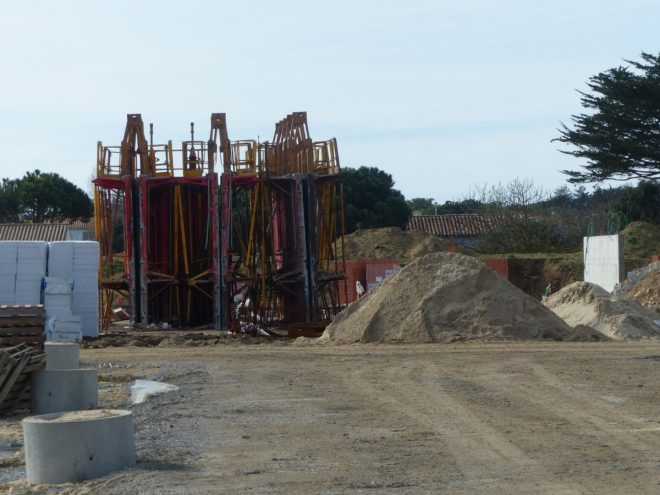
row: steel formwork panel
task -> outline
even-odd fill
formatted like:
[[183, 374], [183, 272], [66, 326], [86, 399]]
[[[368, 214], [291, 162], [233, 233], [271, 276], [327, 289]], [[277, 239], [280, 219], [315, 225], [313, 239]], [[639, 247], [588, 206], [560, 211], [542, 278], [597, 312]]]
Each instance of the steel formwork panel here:
[[[105, 328], [110, 321], [112, 304], [116, 293], [127, 296], [129, 312], [134, 315], [139, 313], [138, 272], [134, 256], [138, 249], [134, 218], [135, 202], [135, 184], [131, 175], [115, 178], [99, 177], [93, 181], [95, 188], [95, 217], [96, 237], [100, 243], [99, 287], [101, 327]], [[117, 241], [124, 245], [124, 252], [115, 252]], [[122, 235], [118, 236], [116, 226], [120, 219], [122, 223]]]
[[[340, 309], [340, 292], [345, 291], [344, 262], [336, 255], [343, 242], [343, 200], [336, 140], [315, 142], [310, 139], [306, 112], [294, 112], [276, 124], [272, 142], [259, 143], [253, 140], [229, 141], [225, 114], [216, 113], [211, 115], [211, 133], [208, 141], [196, 140], [192, 122], [190, 136], [177, 151], [170, 140], [164, 145], [153, 144], [153, 125], [149, 125], [149, 137], [147, 141], [141, 115], [129, 114], [121, 146], [108, 147], [98, 144], [95, 204], [100, 208], [107, 206], [104, 197], [121, 195], [125, 238], [124, 269], [120, 278], [107, 282], [129, 294], [131, 318], [141, 324], [168, 322], [183, 327], [213, 324], [217, 327], [232, 327], [247, 320], [264, 328], [281, 325], [327, 323]], [[106, 252], [113, 250], [106, 231], [113, 223], [109, 207], [97, 214], [97, 230], [106, 232]], [[219, 188], [215, 165], [222, 165], [223, 172]], [[113, 273], [114, 256], [110, 251], [107, 271]]]
[[218, 325], [220, 319], [218, 225], [217, 192], [217, 174], [202, 177], [154, 177], [145, 176], [139, 177], [140, 263], [141, 324], [166, 322], [176, 326]]

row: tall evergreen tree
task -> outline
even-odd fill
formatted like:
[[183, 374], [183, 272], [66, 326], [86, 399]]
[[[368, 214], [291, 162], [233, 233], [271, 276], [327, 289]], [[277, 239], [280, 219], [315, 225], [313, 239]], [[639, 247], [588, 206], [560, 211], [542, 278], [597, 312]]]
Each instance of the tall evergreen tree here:
[[9, 222], [29, 221], [35, 223], [47, 221], [56, 222], [81, 218], [90, 218], [93, 214], [93, 205], [91, 199], [82, 189], [55, 173], [43, 173], [36, 169], [33, 173], [28, 171], [22, 179], [3, 179], [0, 185], [0, 221]]
[[393, 188], [394, 182], [391, 175], [375, 167], [361, 167], [357, 169], [342, 168], [342, 179], [344, 192], [345, 214], [345, 229], [347, 234], [361, 228], [372, 228], [394, 226], [404, 228], [411, 213], [410, 208], [401, 192]]
[[587, 158], [587, 163], [580, 171], [563, 170], [569, 177], [569, 183], [598, 182], [607, 180], [650, 179], [660, 178], [660, 56], [642, 52], [641, 62], [629, 61], [630, 67], [613, 68], [590, 78], [588, 85], [591, 92], [580, 92], [582, 106], [592, 112], [572, 115], [573, 129], [561, 122], [560, 137], [554, 140], [573, 145], [575, 149], [561, 152], [580, 158]]

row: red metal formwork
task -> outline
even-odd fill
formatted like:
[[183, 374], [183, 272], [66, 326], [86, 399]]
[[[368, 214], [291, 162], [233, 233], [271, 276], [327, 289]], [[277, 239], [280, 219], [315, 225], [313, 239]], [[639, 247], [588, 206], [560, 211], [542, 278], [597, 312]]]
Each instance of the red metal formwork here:
[[[210, 324], [232, 326], [238, 319], [234, 311], [241, 300], [253, 304], [243, 315], [266, 328], [272, 324], [298, 322], [326, 324], [340, 309], [340, 287], [343, 283], [344, 263], [336, 257], [343, 244], [343, 196], [336, 140], [314, 142], [309, 139], [305, 112], [294, 112], [277, 124], [272, 144], [251, 140], [229, 141], [225, 114], [215, 113], [211, 115], [211, 133], [208, 141], [195, 140], [193, 123], [190, 128], [190, 137], [178, 151], [170, 141], [161, 145], [153, 143], [153, 126], [149, 125], [149, 140], [145, 135], [145, 127], [139, 114], [129, 114], [121, 146], [97, 146], [97, 175], [104, 180], [124, 179], [129, 192], [124, 204], [128, 244], [124, 258], [126, 265], [126, 285], [132, 292], [131, 318], [138, 324], [169, 323], [186, 327]], [[215, 169], [221, 158], [223, 172], [219, 207]], [[97, 216], [103, 224], [113, 215], [104, 212]]]
[[321, 175], [310, 173], [303, 176], [304, 196], [306, 253], [309, 281], [308, 301], [309, 307], [309, 321], [321, 321], [330, 322], [342, 309], [341, 299], [346, 299], [347, 285], [344, 277], [345, 269], [343, 254], [343, 206], [340, 174], [336, 173]]
[[219, 264], [217, 186], [217, 174], [211, 174], [201, 177], [153, 177], [144, 175], [139, 178], [140, 212], [140, 274], [141, 324], [170, 322], [173, 326], [188, 327], [218, 324], [220, 307], [219, 290]]
[[112, 318], [112, 308], [123, 304], [122, 299], [128, 304], [130, 314], [134, 315], [139, 312], [138, 275], [138, 267], [135, 261], [137, 246], [136, 225], [134, 220], [135, 198], [136, 191], [132, 177], [128, 176], [100, 177], [93, 181], [95, 188], [95, 222], [96, 238], [99, 242], [100, 250], [99, 279], [99, 301], [101, 328], [106, 328]]
[[[221, 231], [223, 279], [223, 323], [231, 329], [242, 322], [258, 323], [267, 326], [297, 321], [307, 321], [309, 308], [307, 303], [309, 288], [306, 263], [307, 255], [305, 237], [301, 176], [297, 175], [270, 178], [256, 175], [234, 176], [223, 173], [222, 180], [223, 209]], [[237, 310], [241, 302], [249, 300], [250, 309], [240, 316]]]
[[232, 329], [252, 322], [266, 328], [296, 326], [300, 324], [322, 328], [341, 310], [340, 292], [344, 292], [343, 260], [338, 257], [343, 241], [343, 204], [338, 155], [335, 140], [314, 142], [310, 139], [304, 112], [295, 112], [276, 124], [273, 141], [260, 144], [245, 142], [245, 149], [231, 145], [230, 163], [225, 163], [222, 184], [221, 260], [223, 276], [223, 323]]

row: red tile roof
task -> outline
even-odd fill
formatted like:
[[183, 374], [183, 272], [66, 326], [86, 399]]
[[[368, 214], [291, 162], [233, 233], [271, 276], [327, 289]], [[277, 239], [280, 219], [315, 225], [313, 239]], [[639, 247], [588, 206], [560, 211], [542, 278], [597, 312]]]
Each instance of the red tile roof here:
[[0, 241], [60, 241], [67, 240], [68, 236], [68, 225], [64, 224], [28, 223], [8, 223], [6, 224], [0, 224]]
[[503, 222], [503, 217], [495, 215], [469, 214], [449, 214], [445, 215], [432, 215], [414, 216], [409, 219], [407, 226], [407, 230], [414, 231], [423, 231], [436, 236], [445, 237], [464, 237], [477, 236], [493, 230], [495, 227]]

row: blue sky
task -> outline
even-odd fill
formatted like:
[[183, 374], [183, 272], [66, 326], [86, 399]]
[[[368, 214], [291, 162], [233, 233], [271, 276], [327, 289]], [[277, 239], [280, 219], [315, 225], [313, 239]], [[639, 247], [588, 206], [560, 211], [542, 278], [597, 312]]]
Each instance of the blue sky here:
[[155, 122], [157, 142], [186, 139], [190, 121], [195, 121], [198, 135], [205, 136], [211, 112], [227, 112], [230, 138], [272, 138], [273, 124], [290, 111], [307, 110], [313, 139], [338, 138], [342, 166], [376, 166], [390, 173], [406, 197], [432, 197], [441, 202], [462, 197], [474, 185], [529, 177], [550, 190], [566, 182], [559, 169], [576, 168], [580, 162], [557, 151], [558, 143], [550, 143], [560, 122], [580, 111], [578, 89], [584, 89], [588, 77], [636, 56], [642, 51], [659, 52], [660, 4], [657, 0], [583, 0], [543, 2], [529, 0], [287, 1], [132, 1], [116, 0], [0, 1], [0, 177], [17, 177], [34, 168], [57, 172], [86, 189], [95, 168], [96, 141], [119, 144], [127, 113], [142, 113], [145, 122]]

